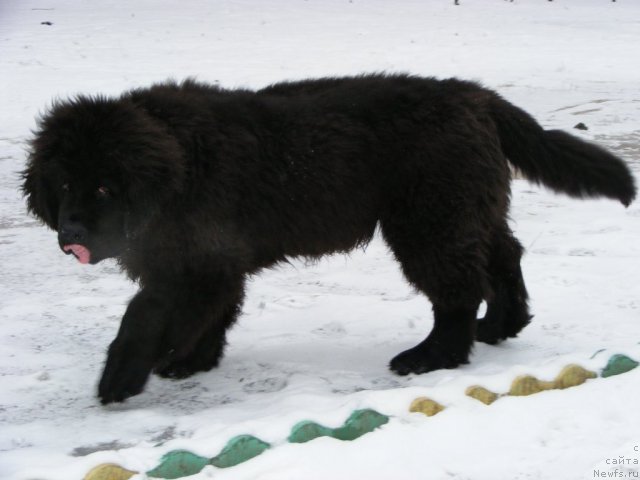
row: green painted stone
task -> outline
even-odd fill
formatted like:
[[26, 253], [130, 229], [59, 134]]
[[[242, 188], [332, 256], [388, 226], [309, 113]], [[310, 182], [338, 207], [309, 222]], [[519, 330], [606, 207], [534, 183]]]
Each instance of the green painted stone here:
[[370, 432], [389, 421], [389, 417], [370, 409], [356, 411], [347, 419], [342, 427], [331, 429], [310, 421], [304, 421], [300, 422], [294, 426], [288, 440], [291, 443], [304, 443], [319, 437], [327, 436], [341, 440], [348, 441], [356, 439], [365, 434]]
[[209, 464], [209, 460], [184, 450], [178, 450], [169, 452], [162, 457], [160, 465], [146, 473], [150, 477], [166, 479], [175, 479], [199, 473], [205, 466]]
[[601, 376], [605, 378], [608, 377], [620, 374], [625, 373], [637, 367], [640, 363], [630, 358], [625, 355], [619, 354], [614, 354], [609, 360], [607, 364], [603, 370]]
[[333, 429], [328, 428], [311, 421], [301, 421], [293, 427], [288, 439], [289, 443], [305, 443], [316, 438], [326, 436], [331, 436], [333, 432]]
[[270, 447], [270, 444], [250, 435], [240, 435], [231, 439], [220, 453], [209, 462], [218, 468], [225, 468], [235, 466], [259, 455]]
[[352, 413], [345, 423], [344, 426], [334, 430], [333, 437], [342, 440], [348, 441], [356, 439], [365, 434], [368, 433], [385, 424], [389, 421], [389, 417], [370, 409], [366, 409], [362, 410], [358, 410]]

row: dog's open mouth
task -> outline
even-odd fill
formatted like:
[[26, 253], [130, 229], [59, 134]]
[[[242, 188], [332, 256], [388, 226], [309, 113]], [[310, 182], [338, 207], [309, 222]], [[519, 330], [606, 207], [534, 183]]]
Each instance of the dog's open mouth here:
[[82, 264], [88, 264], [90, 261], [91, 254], [89, 250], [84, 246], [77, 244], [72, 244], [63, 246], [63, 250], [68, 254], [73, 254], [78, 260]]

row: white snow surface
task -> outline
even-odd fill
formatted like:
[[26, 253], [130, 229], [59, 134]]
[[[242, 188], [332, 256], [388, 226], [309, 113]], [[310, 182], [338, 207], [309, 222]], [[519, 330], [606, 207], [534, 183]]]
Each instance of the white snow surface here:
[[[176, 382], [152, 377], [144, 393], [120, 405], [101, 407], [94, 394], [108, 344], [114, 338], [127, 302], [137, 289], [110, 261], [89, 268], [60, 253], [55, 235], [27, 215], [19, 188], [28, 137], [38, 115], [55, 99], [82, 93], [117, 94], [126, 89], [189, 76], [228, 87], [258, 88], [278, 80], [384, 71], [479, 80], [530, 112], [546, 127], [565, 129], [606, 146], [640, 169], [640, 3], [636, 0], [515, 0], [462, 0], [458, 7], [450, 0], [385, 1], [381, 0], [187, 0], [183, 2], [164, 0], [1, 0], [0, 11], [0, 479], [80, 480], [92, 466], [109, 461], [142, 473], [156, 466], [164, 452], [182, 448], [213, 458], [234, 434], [253, 434], [275, 446], [247, 463], [223, 470], [210, 466], [191, 479], [576, 479], [640, 477], [640, 369], [616, 377], [590, 380], [583, 386], [520, 398], [506, 397], [487, 407], [463, 394], [474, 383], [504, 393], [515, 376], [527, 373], [549, 381], [569, 362], [599, 371], [612, 353], [623, 353], [640, 360], [640, 201], [626, 209], [613, 201], [575, 201], [519, 180], [513, 181], [512, 227], [528, 252], [522, 262], [535, 319], [517, 338], [496, 346], [477, 344], [468, 366], [401, 378], [387, 370], [389, 358], [422, 340], [433, 323], [427, 299], [410, 289], [379, 236], [364, 250], [310, 264], [301, 259], [264, 272], [251, 280], [243, 315], [230, 333], [228, 352], [218, 369]], [[339, 427], [354, 409], [373, 408], [392, 417], [387, 425], [351, 443], [324, 437], [299, 446], [284, 442], [293, 425], [304, 418]], [[434, 418], [407, 411], [411, 400], [424, 394], [447, 407]], [[590, 127], [585, 133], [571, 128], [579, 121]]]

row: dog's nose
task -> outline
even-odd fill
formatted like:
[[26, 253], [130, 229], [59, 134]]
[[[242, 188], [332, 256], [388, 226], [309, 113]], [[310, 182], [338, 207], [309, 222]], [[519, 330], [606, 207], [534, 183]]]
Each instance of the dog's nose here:
[[76, 222], [64, 224], [59, 230], [59, 240], [62, 245], [77, 244], [84, 244], [87, 238], [87, 229], [82, 225]]

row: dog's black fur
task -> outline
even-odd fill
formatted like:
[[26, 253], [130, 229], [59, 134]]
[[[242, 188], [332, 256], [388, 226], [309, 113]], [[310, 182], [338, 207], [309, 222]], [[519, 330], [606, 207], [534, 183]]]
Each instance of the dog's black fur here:
[[[400, 374], [419, 373], [466, 364], [474, 339], [493, 344], [514, 336], [529, 322], [527, 295], [519, 266], [522, 248], [506, 224], [510, 194], [510, 162], [532, 180], [577, 197], [604, 196], [629, 204], [635, 197], [634, 179], [624, 162], [600, 148], [559, 131], [544, 131], [529, 115], [476, 83], [395, 75], [374, 75], [276, 84], [260, 91], [226, 90], [190, 81], [162, 84], [125, 93], [118, 98], [82, 97], [55, 104], [39, 123], [23, 180], [29, 210], [59, 233], [60, 247], [87, 263], [114, 256], [131, 278], [140, 282], [141, 289], [128, 306], [117, 337], [111, 345], [98, 393], [102, 403], [121, 401], [140, 392], [152, 370], [164, 377], [184, 377], [216, 366], [222, 355], [226, 331], [240, 312], [246, 276], [293, 256], [315, 257], [334, 252], [346, 252], [369, 241], [378, 225], [409, 282], [432, 301], [435, 325], [426, 340], [391, 360], [391, 369]], [[478, 322], [475, 315], [482, 300], [489, 302], [485, 318]]]

